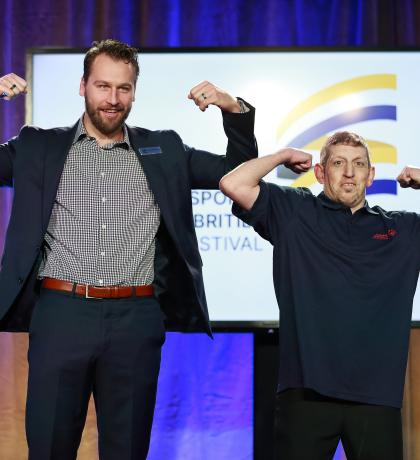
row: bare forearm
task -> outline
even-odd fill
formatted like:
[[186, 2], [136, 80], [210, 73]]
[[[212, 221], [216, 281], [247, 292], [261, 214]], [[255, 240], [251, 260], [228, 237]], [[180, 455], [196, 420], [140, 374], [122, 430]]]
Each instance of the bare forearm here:
[[220, 182], [221, 186], [229, 188], [240, 186], [252, 187], [257, 186], [261, 179], [265, 176], [277, 166], [286, 162], [288, 158], [287, 149], [284, 149], [274, 153], [263, 157], [250, 160], [240, 165], [232, 171], [225, 175]]
[[259, 193], [259, 184], [260, 180], [276, 167], [281, 164], [288, 163], [291, 158], [291, 149], [282, 149], [275, 153], [259, 158], [248, 161], [242, 164], [235, 169], [224, 176], [221, 180], [219, 186], [222, 192], [245, 209], [250, 209], [255, 201]]
[[312, 164], [312, 156], [306, 152], [292, 148], [284, 148], [272, 154], [260, 158], [254, 159], [242, 164], [222, 178], [219, 185], [222, 192], [245, 209], [249, 210], [252, 206], [257, 198], [259, 193], [259, 186], [260, 180], [276, 167], [282, 164], [297, 173], [308, 171]]

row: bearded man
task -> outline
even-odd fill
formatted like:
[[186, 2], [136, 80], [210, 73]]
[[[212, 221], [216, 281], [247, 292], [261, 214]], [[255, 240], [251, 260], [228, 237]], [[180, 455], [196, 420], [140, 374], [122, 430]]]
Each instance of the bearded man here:
[[[86, 111], [73, 127], [44, 130], [25, 126], [18, 136], [0, 146], [0, 185], [14, 187], [14, 200], [0, 275], [0, 330], [15, 332], [30, 330], [29, 371], [26, 424], [30, 460], [75, 460], [85, 421], [89, 398], [93, 392], [97, 414], [100, 459], [145, 460], [148, 451], [162, 347], [165, 337], [165, 324], [175, 330], [211, 332], [203, 284], [200, 256], [193, 224], [191, 188], [216, 188], [221, 177], [229, 170], [258, 154], [253, 133], [254, 108], [208, 82], [201, 82], [190, 91], [189, 97], [203, 111], [213, 104], [221, 109], [228, 142], [226, 157], [187, 147], [174, 131], [153, 131], [124, 124], [134, 101], [139, 68], [136, 49], [113, 39], [93, 44], [86, 54], [79, 93], [85, 100]], [[26, 92], [26, 82], [14, 73], [0, 78], [0, 97], [9, 100]]]

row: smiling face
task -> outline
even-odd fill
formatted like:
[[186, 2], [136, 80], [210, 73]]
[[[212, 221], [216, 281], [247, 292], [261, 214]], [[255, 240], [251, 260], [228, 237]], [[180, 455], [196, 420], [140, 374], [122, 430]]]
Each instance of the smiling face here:
[[315, 165], [315, 174], [318, 182], [324, 185], [324, 194], [332, 200], [350, 208], [353, 213], [364, 206], [366, 192], [366, 188], [372, 184], [374, 177], [374, 167], [370, 166], [368, 155], [365, 147], [361, 146], [354, 146], [347, 144], [336, 144], [328, 147], [329, 151], [328, 157], [323, 165], [319, 164]]
[[122, 138], [122, 127], [131, 110], [135, 92], [136, 73], [132, 65], [122, 60], [116, 60], [105, 54], [99, 54], [92, 63], [90, 74], [86, 82], [82, 77], [79, 94], [85, 98], [85, 105], [86, 109], [84, 119], [85, 128], [90, 135], [97, 138], [106, 138], [110, 140], [117, 140]]

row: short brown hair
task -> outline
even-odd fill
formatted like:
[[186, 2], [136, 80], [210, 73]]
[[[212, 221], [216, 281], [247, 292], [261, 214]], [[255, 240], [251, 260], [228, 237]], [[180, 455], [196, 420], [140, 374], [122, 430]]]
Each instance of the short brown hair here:
[[128, 64], [132, 64], [136, 75], [136, 82], [139, 75], [139, 69], [137, 49], [117, 40], [109, 39], [99, 41], [94, 41], [91, 47], [87, 52], [84, 59], [84, 69], [83, 78], [86, 83], [90, 74], [92, 65], [97, 56], [101, 54], [105, 54], [113, 59], [117, 61], [121, 60]]
[[368, 167], [371, 168], [370, 153], [367, 143], [363, 137], [355, 133], [346, 131], [337, 132], [328, 137], [321, 150], [320, 155], [320, 165], [325, 166], [331, 154], [331, 150], [330, 147], [336, 145], [349, 145], [355, 147], [363, 147], [366, 151], [368, 162]]

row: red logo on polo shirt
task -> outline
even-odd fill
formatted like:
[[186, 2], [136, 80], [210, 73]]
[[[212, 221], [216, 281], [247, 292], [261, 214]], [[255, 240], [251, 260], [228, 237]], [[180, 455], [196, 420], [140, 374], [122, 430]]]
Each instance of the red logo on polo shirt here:
[[394, 229], [390, 229], [385, 233], [378, 233], [374, 234], [372, 238], [374, 239], [381, 240], [388, 240], [395, 236], [397, 233], [398, 232]]

